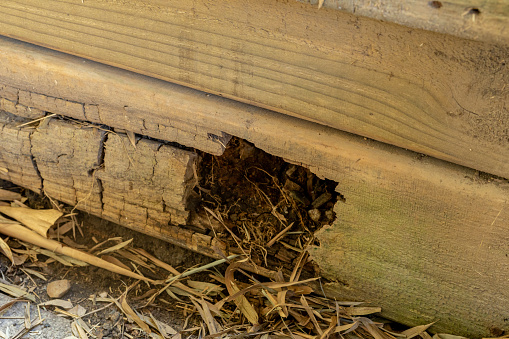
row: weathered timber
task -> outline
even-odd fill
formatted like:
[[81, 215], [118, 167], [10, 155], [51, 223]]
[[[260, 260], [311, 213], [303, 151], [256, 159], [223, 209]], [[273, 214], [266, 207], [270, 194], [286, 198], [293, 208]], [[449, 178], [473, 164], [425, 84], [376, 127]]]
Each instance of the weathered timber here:
[[[11, 42], [11, 46], [24, 46], [17, 60], [23, 60], [22, 55], [29, 55], [23, 66], [17, 69], [19, 76], [2, 72], [1, 83], [23, 90], [85, 104], [97, 94], [99, 104], [109, 99], [101, 95], [106, 92], [117, 107], [133, 105], [133, 109], [128, 111], [123, 121], [140, 120], [150, 114], [155, 124], [167, 120], [178, 120], [186, 127], [197, 120], [203, 128], [244, 138], [270, 153], [311, 168], [318, 175], [338, 181], [338, 189], [345, 198], [347, 203], [338, 205], [339, 221], [327, 232], [338, 242], [343, 231], [352, 237], [352, 243], [333, 244], [324, 238], [322, 247], [311, 251], [329, 279], [343, 281], [338, 274], [340, 268], [332, 269], [326, 247], [333, 248], [337, 258], [350, 258], [361, 255], [354, 251], [356, 242], [365, 239], [371, 256], [357, 266], [356, 276], [348, 276], [344, 281], [351, 288], [346, 289], [336, 284], [326, 285], [327, 293], [332, 296], [372, 301], [384, 295], [383, 314], [413, 326], [430, 320], [439, 320], [434, 330], [488, 336], [491, 327], [507, 329], [505, 311], [509, 306], [504, 277], [508, 265], [502, 242], [507, 232], [507, 200], [509, 189], [505, 181], [480, 181], [476, 171], [369, 140], [331, 128], [215, 96], [89, 62], [74, 63], [75, 58]], [[137, 227], [142, 231], [188, 247], [190, 243], [204, 253], [217, 257], [211, 238], [180, 228]], [[378, 234], [372, 238], [369, 233], [378, 228], [395, 232], [394, 239], [403, 239], [411, 244], [406, 247]], [[359, 285], [363, 274], [371, 277], [378, 295], [374, 296]], [[472, 258], [472, 246], [476, 246], [476, 257], [497, 259], [492, 261], [474, 260], [466, 264], [464, 258]], [[404, 289], [395, 294], [388, 286], [395, 281]], [[401, 246], [412, 253], [398, 259]], [[384, 253], [394, 252], [393, 261], [388, 264]], [[370, 263], [378, 263], [387, 269], [383, 272]], [[435, 263], [437, 272], [430, 272], [429, 262]], [[408, 308], [418, 306], [411, 299], [422, 300], [417, 310]], [[437, 239], [441, 241], [430, 251], [431, 242]], [[447, 299], [448, 292], [462, 297]], [[336, 265], [349, 265], [342, 260]], [[191, 137], [189, 142], [200, 143]]]
[[[39, 116], [43, 110], [127, 130], [159, 139], [173, 141], [214, 154], [221, 154], [229, 138], [224, 127], [222, 114], [237, 119], [236, 111], [252, 114], [265, 114], [266, 110], [242, 104], [172, 84], [4, 38], [0, 42], [0, 84], [4, 85], [0, 90], [1, 103], [4, 110], [17, 114], [34, 117]], [[426, 60], [440, 60], [440, 66], [414, 68], [414, 75], [419, 78], [419, 72], [426, 72], [430, 76], [439, 71], [432, 82], [434, 88], [441, 88], [441, 97], [445, 98], [457, 90], [451, 102], [455, 108], [443, 114], [440, 109], [428, 111], [435, 116], [427, 115], [421, 111], [413, 118], [411, 112], [416, 108], [410, 105], [388, 120], [391, 114], [365, 113], [366, 122], [381, 123], [387, 128], [399, 135], [411, 130], [408, 139], [402, 138], [402, 146], [505, 177], [509, 177], [508, 123], [506, 102], [509, 86], [505, 86], [508, 77], [507, 66], [500, 64], [496, 54], [502, 50], [491, 45], [494, 54], [482, 59], [479, 53], [489, 52], [484, 49], [470, 51], [481, 58], [475, 62], [472, 58], [463, 69], [457, 64], [452, 68], [457, 57], [453, 54], [464, 47], [475, 48], [470, 43], [446, 42], [443, 37], [437, 36], [444, 44], [442, 49], [434, 49], [438, 54]], [[419, 101], [435, 103], [424, 88], [412, 94], [412, 85], [408, 83], [395, 86], [402, 91], [400, 98]], [[373, 106], [374, 111], [399, 102], [395, 98], [379, 92], [381, 102]], [[494, 68], [490, 74], [472, 74], [483, 68], [489, 60]], [[441, 148], [440, 152], [419, 148], [425, 143]], [[302, 102], [286, 93], [282, 102]], [[347, 72], [354, 77], [364, 72], [365, 67], [358, 70], [351, 69]], [[372, 79], [381, 84], [378, 71], [373, 71]], [[330, 83], [343, 83], [344, 78], [330, 78]], [[426, 128], [416, 123], [416, 119], [426, 120]], [[431, 137], [440, 131], [447, 133], [437, 139]], [[404, 65], [404, 58], [399, 57], [393, 63]], [[384, 81], [382, 87], [392, 88], [385, 81], [394, 77], [389, 76]], [[350, 118], [341, 119], [338, 114], [336, 122], [347, 122]], [[470, 90], [459, 90], [470, 81]], [[475, 91], [483, 91], [483, 99], [478, 97]], [[355, 67], [349, 63], [338, 70]], [[342, 109], [345, 105], [338, 102], [335, 109]], [[488, 99], [490, 108], [481, 109]], [[453, 77], [455, 89], [448, 88]], [[464, 103], [475, 99], [472, 107]], [[358, 102], [370, 102], [366, 96]], [[362, 126], [359, 120], [350, 126]], [[393, 139], [389, 137], [382, 140], [392, 143]], [[448, 79], [443, 78], [444, 74], [451, 75]], [[401, 120], [396, 116], [404, 113]], [[420, 133], [429, 127], [429, 132]]]
[[[508, 116], [509, 66], [507, 62], [509, 47], [464, 39], [400, 26], [327, 9], [318, 10], [307, 4], [267, 0], [244, 0], [240, 1], [214, 0], [187, 1], [133, 0], [118, 2], [105, 0], [80, 2], [72, 0], [5, 0], [1, 2], [0, 34], [12, 37], [174, 82], [306, 119], [504, 177], [509, 177]], [[124, 116], [115, 109], [116, 118], [104, 123], [112, 125]], [[11, 73], [20, 69], [19, 62], [9, 67]], [[140, 126], [142, 121], [131, 121]]]
[[[0, 134], [0, 166], [7, 169], [8, 173], [0, 172], [0, 178], [11, 181], [39, 192], [43, 192], [50, 197], [75, 206], [80, 209], [128, 227], [147, 232], [153, 228], [160, 233], [170, 225], [186, 224], [190, 200], [190, 190], [193, 186], [193, 168], [198, 158], [194, 153], [151, 140], [143, 139], [137, 140], [135, 149], [126, 136], [111, 132], [90, 124], [80, 124], [50, 118], [35, 129], [26, 127], [16, 128], [22, 121], [8, 113], [0, 112], [0, 120], [2, 127]], [[182, 240], [182, 235], [174, 238]]]
[[15, 127], [27, 121], [15, 116], [2, 114], [0, 113], [0, 178], [16, 183], [23, 183], [23, 186], [28, 188], [37, 193], [41, 193], [42, 181], [33, 161], [31, 150], [30, 136], [31, 132], [26, 129], [19, 129]]
[[[497, 43], [509, 44], [509, 2], [496, 0], [458, 0], [428, 1], [408, 0], [404, 1], [392, 0], [374, 1], [368, 0], [325, 0], [322, 7], [340, 10], [357, 15], [395, 23], [415, 28], [429, 30], [475, 40], [496, 42]], [[305, 3], [318, 4], [319, 0], [297, 0]]]

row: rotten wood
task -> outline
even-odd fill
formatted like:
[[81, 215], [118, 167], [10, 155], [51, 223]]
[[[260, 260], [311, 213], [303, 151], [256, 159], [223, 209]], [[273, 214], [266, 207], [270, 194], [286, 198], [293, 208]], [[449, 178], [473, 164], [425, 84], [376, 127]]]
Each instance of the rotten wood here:
[[[413, 29], [332, 10], [318, 9], [294, 1], [252, 0], [233, 1], [217, 0], [184, 1], [134, 0], [115, 2], [105, 0], [80, 2], [72, 0], [5, 0], [1, 2], [0, 34], [12, 37], [155, 77], [324, 124], [342, 130], [509, 178], [507, 136], [508, 124], [509, 66], [507, 62], [509, 47]], [[140, 129], [170, 135], [199, 125], [196, 119], [183, 128], [166, 123], [161, 130], [152, 124], [156, 116], [165, 116], [169, 111], [161, 106], [138, 120], [127, 120], [125, 115], [136, 115], [131, 106], [118, 106], [109, 112], [107, 104], [97, 107], [92, 97], [85, 107], [86, 116], [102, 114], [104, 124], [133, 124], [132, 131], [146, 135]], [[22, 69], [29, 74], [33, 67], [45, 67], [31, 58], [25, 65], [19, 55], [8, 57], [8, 50], [2, 49], [2, 78], [9, 79]], [[48, 77], [52, 83], [39, 88], [40, 93], [52, 98], [65, 98], [64, 92], [92, 86], [79, 87]], [[22, 86], [25, 91], [32, 91], [32, 84], [41, 82], [41, 77]], [[201, 130], [202, 143], [209, 142], [207, 133], [220, 134]], [[184, 145], [193, 133], [186, 136], [177, 135]], [[44, 71], [59, 73], [62, 67], [48, 68]], [[481, 24], [489, 11], [478, 15]], [[100, 87], [106, 98], [110, 88]], [[129, 87], [129, 81], [118, 85]], [[83, 96], [76, 101], [84, 103]]]
[[[60, 201], [70, 204], [90, 213], [138, 230], [153, 229], [160, 233], [169, 225], [186, 224], [192, 189], [194, 185], [193, 169], [198, 158], [193, 152], [173, 147], [163, 143], [145, 139], [138, 140], [135, 148], [127, 141], [127, 136], [109, 131], [98, 126], [54, 119], [50, 119], [36, 128], [30, 127], [17, 128], [23, 120], [8, 113], [0, 112], [0, 166], [8, 169], [7, 173], [0, 172], [1, 178], [45, 194]], [[174, 239], [187, 240], [187, 235], [179, 236], [175, 233]], [[193, 246], [198, 247], [200, 242], [196, 241]]]
[[[185, 146], [205, 145], [194, 137], [207, 129], [244, 138], [270, 153], [309, 167], [318, 175], [337, 181], [346, 203], [337, 205], [340, 220], [320, 236], [322, 246], [310, 251], [332, 283], [323, 286], [327, 294], [339, 298], [347, 297], [374, 302], [383, 297], [383, 315], [411, 325], [419, 325], [430, 320], [438, 320], [433, 330], [488, 337], [491, 328], [508, 329], [504, 320], [509, 301], [506, 287], [507, 265], [507, 233], [509, 187], [506, 180], [480, 177], [477, 171], [338, 131], [332, 128], [221, 98], [90, 62], [10, 41], [0, 52], [6, 61], [0, 64], [0, 82], [13, 88], [6, 90], [12, 101], [12, 92], [27, 91], [86, 105], [97, 105], [109, 112], [108, 99], [113, 104], [108, 120], [123, 129], [129, 121], [138, 121], [135, 126], [142, 126], [141, 120], [149, 116], [155, 124], [176, 120], [182, 123], [183, 129], [199, 122], [201, 128], [186, 140]], [[31, 162], [30, 128], [11, 129], [3, 126], [0, 159], [6, 159], [0, 166], [11, 169], [4, 179], [41, 188], [42, 182]], [[161, 228], [131, 223], [129, 227], [218, 257], [212, 238], [183, 228], [171, 226]], [[123, 119], [115, 119], [123, 106], [132, 104]], [[16, 64], [19, 77], [8, 71], [5, 64]], [[379, 294], [375, 295], [363, 288], [365, 282]], [[351, 269], [352, 275], [342, 272], [341, 264]], [[23, 173], [13, 170], [24, 166], [28, 169]], [[497, 128], [504, 124], [502, 120], [499, 125], [488, 124], [489, 128]], [[398, 282], [398, 292], [393, 291], [394, 281]], [[58, 114], [68, 115], [62, 108]]]

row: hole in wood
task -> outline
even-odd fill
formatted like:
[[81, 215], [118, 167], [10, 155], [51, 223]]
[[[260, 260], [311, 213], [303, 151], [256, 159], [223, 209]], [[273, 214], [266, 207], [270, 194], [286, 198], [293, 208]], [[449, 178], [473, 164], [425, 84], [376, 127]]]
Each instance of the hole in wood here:
[[[195, 189], [195, 193], [200, 195], [201, 201], [190, 223], [202, 228], [206, 235], [214, 236], [230, 248], [241, 247], [242, 251], [248, 252], [257, 265], [267, 267], [292, 265], [306, 245], [317, 245], [313, 239], [314, 232], [326, 225], [331, 225], [336, 218], [333, 208], [338, 200], [344, 201], [344, 197], [336, 192], [337, 182], [319, 178], [307, 168], [286, 162], [281, 158], [268, 154], [245, 140], [233, 138], [222, 156], [213, 156], [202, 152], [198, 170], [199, 183]], [[210, 211], [220, 218], [223, 222], [217, 221]], [[313, 272], [314, 268], [310, 265], [305, 270]]]
[[429, 6], [433, 8], [438, 9], [442, 7], [444, 5], [439, 1], [432, 1], [428, 2]]

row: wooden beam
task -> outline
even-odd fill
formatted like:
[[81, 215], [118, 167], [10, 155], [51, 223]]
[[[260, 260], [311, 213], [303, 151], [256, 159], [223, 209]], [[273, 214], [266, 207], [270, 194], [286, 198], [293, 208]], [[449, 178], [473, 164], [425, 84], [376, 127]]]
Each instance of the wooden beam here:
[[[244, 138], [270, 153], [311, 168], [316, 174], [339, 182], [338, 191], [345, 196], [346, 202], [337, 206], [338, 222], [320, 235], [321, 247], [311, 250], [313, 257], [333, 283], [325, 285], [326, 293], [333, 296], [381, 303], [384, 307], [382, 314], [410, 325], [437, 320], [434, 330], [488, 336], [491, 328], [509, 329], [505, 321], [509, 300], [506, 284], [507, 270], [507, 235], [509, 185], [503, 180], [480, 177], [476, 171], [340, 131], [318, 124], [153, 79], [9, 40], [0, 50], [4, 61], [0, 66], [0, 94], [15, 108], [22, 104], [16, 101], [21, 91], [25, 91], [53, 99], [32, 99], [18, 110], [23, 114], [30, 111], [32, 104], [70, 116], [78, 113], [77, 106], [63, 102], [79, 103], [80, 107], [96, 106], [95, 114], [85, 116], [89, 119], [99, 119], [103, 114], [120, 128], [130, 122], [142, 132], [140, 120], [153, 122], [144, 129], [151, 132], [151, 127], [177, 120], [184, 131], [195, 121], [201, 126], [190, 136], [201, 135], [203, 130], [211, 130]], [[210, 248], [213, 239], [182, 228], [141, 227], [134, 222], [126, 226], [189, 247], [217, 256]], [[8, 135], [16, 141], [14, 151], [1, 151], [0, 156], [19, 151], [30, 159], [30, 143], [20, 142], [16, 137], [24, 138], [25, 129], [13, 129]], [[200, 139], [189, 137], [186, 146], [204, 145]], [[181, 132], [167, 134], [170, 141]], [[132, 108], [119, 115], [124, 105]], [[11, 144], [3, 141], [0, 147]], [[59, 105], [48, 106], [51, 101]]]
[[[509, 5], [506, 1], [492, 0], [457, 0], [429, 1], [407, 0], [403, 2], [396, 0], [387, 0], [374, 2], [369, 0], [325, 0], [322, 7], [344, 11], [357, 15], [399, 24], [414, 28], [428, 30], [474, 40], [487, 41], [509, 45]], [[319, 0], [297, 0], [317, 6]]]
[[0, 34], [23, 40], [220, 95], [295, 116], [501, 176], [509, 177], [508, 114], [509, 82], [508, 47], [466, 40], [377, 21], [327, 9], [318, 10], [306, 4], [268, 0], [210, 0], [188, 1], [130, 0], [119, 2], [103, 0], [82, 2], [71, 0], [3, 0], [0, 5]]
[[190, 191], [194, 186], [193, 170], [198, 157], [195, 153], [177, 148], [157, 141], [142, 139], [136, 141], [136, 147], [132, 145], [127, 136], [107, 130], [103, 127], [86, 123], [75, 123], [49, 118], [36, 128], [28, 126], [17, 127], [27, 121], [0, 111], [0, 166], [8, 171], [0, 171], [0, 177], [22, 186], [30, 188], [85, 211], [129, 227], [161, 229], [173, 225], [185, 224], [187, 220]]

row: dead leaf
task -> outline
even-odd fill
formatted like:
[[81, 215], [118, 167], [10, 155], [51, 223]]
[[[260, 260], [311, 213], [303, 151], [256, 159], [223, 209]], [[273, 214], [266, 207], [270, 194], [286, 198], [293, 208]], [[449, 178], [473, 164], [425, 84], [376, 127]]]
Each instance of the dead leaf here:
[[34, 302], [35, 302], [35, 297], [27, 291], [19, 287], [12, 285], [8, 284], [0, 283], [0, 291], [17, 298], [21, 298], [22, 297], [30, 300]]
[[126, 246], [132, 242], [133, 240], [133, 238], [130, 239], [109, 248], [103, 250], [96, 255], [100, 255], [108, 253], [113, 252], [122, 248]]
[[189, 286], [206, 295], [212, 295], [212, 296], [216, 295], [225, 289], [217, 285], [211, 283], [198, 281], [188, 280], [187, 283]]
[[350, 315], [351, 316], [356, 316], [367, 315], [375, 313], [380, 313], [381, 311], [381, 307], [349, 307], [345, 309], [346, 314]]
[[21, 200], [22, 196], [18, 193], [9, 191], [4, 189], [0, 189], [0, 200], [4, 201], [8, 201]]
[[[241, 311], [249, 322], [254, 325], [258, 323], [258, 315], [256, 311], [244, 295], [240, 295], [233, 300], [237, 306]], [[236, 269], [240, 266], [241, 262], [236, 262], [231, 264], [230, 264], [226, 270], [225, 279], [225, 284], [229, 293], [231, 297], [240, 291], [235, 282], [233, 275]]]
[[120, 267], [92, 255], [66, 246], [54, 240], [47, 239], [31, 230], [18, 224], [4, 223], [0, 221], [0, 233], [7, 235], [32, 244], [46, 249], [52, 252], [63, 254], [95, 266], [106, 269], [110, 271], [131, 277], [137, 279], [152, 282], [154, 282], [150, 279], [142, 276], [133, 272], [128, 271]]
[[88, 336], [86, 332], [79, 323], [76, 320], [72, 322], [71, 327], [71, 328], [73, 335], [79, 337], [79, 339], [88, 339]]
[[442, 333], [438, 333], [433, 336], [433, 339], [468, 339], [462, 336], [459, 336], [447, 334]]
[[150, 335], [151, 331], [149, 327], [135, 312], [128, 304], [126, 300], [126, 296], [124, 294], [121, 298], [121, 302], [120, 302], [122, 310], [127, 317], [132, 321], [133, 321], [144, 331]]
[[401, 334], [406, 336], [407, 339], [410, 339], [414, 337], [419, 335], [424, 332], [436, 322], [434, 322], [429, 324], [416, 326], [402, 332]]
[[301, 296], [300, 300], [312, 322], [320, 336], [323, 335], [323, 332], [316, 319], [314, 314], [305, 297], [306, 296]]
[[12, 252], [10, 248], [6, 242], [1, 238], [0, 239], [0, 249], [3, 254], [10, 260], [13, 265], [14, 265], [14, 261]]
[[197, 309], [206, 325], [209, 330], [209, 335], [213, 335], [221, 331], [222, 331], [222, 329], [218, 323], [217, 323], [211, 313], [207, 303], [201, 300], [191, 297], [190, 299]]
[[150, 317], [145, 316], [140, 314], [139, 317], [145, 322], [150, 325], [155, 329], [164, 337], [169, 337], [169, 335], [174, 335], [178, 333], [178, 332], [169, 325], [160, 321], [156, 319], [150, 313]]
[[69, 312], [69, 313], [74, 315], [78, 318], [79, 318], [83, 317], [86, 313], [86, 309], [80, 305], [77, 305], [67, 311]]
[[26, 208], [22, 208], [6, 206], [0, 206], [0, 212], [20, 222], [26, 226], [46, 238], [48, 229], [55, 223], [57, 219], [61, 217], [63, 213], [52, 209], [42, 210], [37, 210]]
[[51, 300], [38, 304], [38, 306], [55, 306], [60, 307], [64, 309], [69, 309], [73, 308], [73, 304], [70, 301], [61, 299], [55, 299]]
[[118, 259], [112, 256], [106, 255], [104, 255], [100, 258], [106, 261], [116, 265], [125, 269], [129, 271], [133, 271], [132, 270]]
[[140, 248], [136, 248], [132, 249], [129, 249], [144, 256], [153, 262], [160, 267], [176, 275], [180, 275], [180, 272], [178, 271], [170, 265], [158, 259], [150, 254], [144, 250]]
[[22, 268], [21, 270], [27, 274], [35, 275], [36, 276], [41, 279], [45, 281], [47, 281], [47, 278], [41, 273], [37, 271], [27, 268]]

